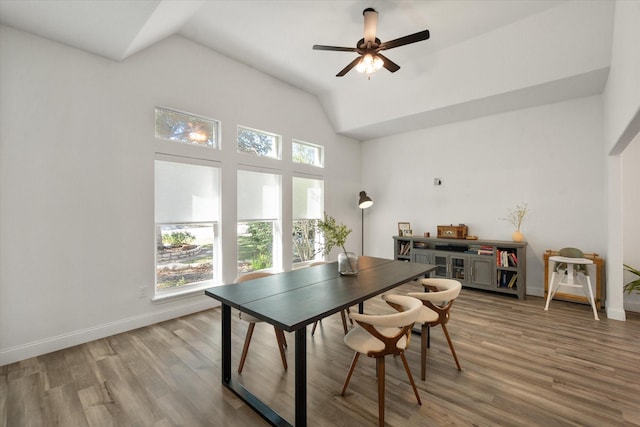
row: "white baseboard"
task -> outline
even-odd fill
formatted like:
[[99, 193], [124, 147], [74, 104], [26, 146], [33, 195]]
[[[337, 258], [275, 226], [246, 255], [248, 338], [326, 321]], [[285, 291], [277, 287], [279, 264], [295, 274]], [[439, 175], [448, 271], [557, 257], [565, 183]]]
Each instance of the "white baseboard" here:
[[612, 308], [606, 307], [606, 310], [607, 318], [614, 320], [625, 321], [626, 317], [625, 310], [623, 309]]
[[174, 306], [163, 311], [157, 311], [127, 318], [89, 328], [78, 330], [52, 337], [0, 350], [0, 366], [16, 362], [80, 344], [164, 321], [212, 308], [220, 304], [216, 301], [208, 298], [192, 302], [186, 302], [178, 306]]

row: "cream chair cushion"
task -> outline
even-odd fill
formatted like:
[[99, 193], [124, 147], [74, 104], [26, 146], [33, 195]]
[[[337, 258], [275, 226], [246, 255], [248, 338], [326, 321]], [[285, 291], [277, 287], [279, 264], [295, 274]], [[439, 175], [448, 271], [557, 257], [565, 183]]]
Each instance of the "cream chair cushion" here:
[[[350, 317], [355, 321], [359, 321], [373, 325], [378, 332], [383, 336], [392, 337], [398, 334], [399, 328], [414, 323], [418, 317], [423, 306], [421, 301], [411, 297], [400, 295], [383, 295], [382, 298], [386, 301], [401, 305], [406, 310], [402, 312], [384, 315], [371, 315], [356, 313], [350, 313]], [[344, 338], [345, 344], [354, 350], [360, 353], [366, 354], [371, 351], [379, 351], [384, 350], [385, 346], [383, 342], [362, 328], [353, 328]], [[397, 348], [406, 349], [406, 335], [397, 342]]]

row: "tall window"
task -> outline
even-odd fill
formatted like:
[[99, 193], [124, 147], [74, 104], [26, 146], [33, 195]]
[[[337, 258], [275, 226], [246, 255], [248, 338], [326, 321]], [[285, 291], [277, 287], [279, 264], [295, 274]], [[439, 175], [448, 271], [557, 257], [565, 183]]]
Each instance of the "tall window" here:
[[220, 281], [220, 261], [218, 243], [218, 229], [220, 205], [219, 198], [219, 169], [205, 164], [192, 164], [161, 160], [155, 160], [155, 213], [156, 235], [156, 296], [180, 292], [187, 289]]
[[318, 167], [324, 167], [324, 147], [317, 145], [296, 140], [292, 140], [292, 161], [296, 163], [306, 164]]
[[247, 128], [239, 126], [237, 132], [237, 146], [238, 152], [241, 152], [255, 155], [280, 159], [281, 136], [275, 134]]
[[318, 256], [320, 251], [320, 245], [317, 224], [318, 220], [322, 218], [323, 212], [324, 189], [323, 188], [323, 180], [297, 177], [293, 177], [293, 264], [313, 260]]
[[280, 222], [281, 190], [281, 176], [275, 174], [238, 170], [238, 223], [237, 227], [238, 243], [238, 273], [240, 274], [252, 271], [275, 268], [279, 269], [282, 265], [281, 232]]
[[211, 148], [218, 148], [218, 140], [219, 122], [215, 120], [187, 113], [183, 113], [165, 108], [156, 107], [155, 112], [155, 134], [156, 138], [164, 139]]

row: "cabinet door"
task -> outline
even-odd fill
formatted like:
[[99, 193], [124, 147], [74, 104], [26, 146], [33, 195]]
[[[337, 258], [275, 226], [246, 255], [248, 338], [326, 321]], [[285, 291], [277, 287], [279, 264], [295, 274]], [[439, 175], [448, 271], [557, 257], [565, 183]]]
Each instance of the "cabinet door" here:
[[471, 284], [477, 285], [488, 288], [492, 288], [494, 283], [495, 263], [494, 258], [490, 256], [469, 257], [470, 275], [469, 279]]
[[450, 255], [450, 278], [465, 283], [467, 280], [467, 263], [468, 257], [461, 255]]
[[417, 249], [413, 249], [411, 256], [411, 261], [417, 263], [430, 264], [430, 255], [428, 251]]
[[445, 252], [433, 252], [433, 259], [431, 263], [436, 266], [436, 269], [431, 273], [431, 277], [442, 278], [449, 278], [449, 254]]

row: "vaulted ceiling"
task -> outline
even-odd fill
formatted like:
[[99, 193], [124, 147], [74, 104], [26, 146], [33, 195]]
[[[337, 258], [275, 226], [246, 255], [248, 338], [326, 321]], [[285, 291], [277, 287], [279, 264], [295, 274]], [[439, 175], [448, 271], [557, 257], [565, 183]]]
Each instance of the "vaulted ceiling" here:
[[[179, 35], [273, 76], [317, 96], [337, 132], [362, 140], [478, 117], [489, 114], [601, 93], [605, 86], [610, 63], [614, 2], [610, 0], [339, 0], [332, 1], [270, 0], [117, 0], [0, 0], [0, 23], [121, 62], [170, 35]], [[402, 67], [394, 74], [382, 69], [369, 78], [353, 70], [340, 79], [334, 75], [356, 57], [352, 52], [312, 51], [312, 44], [352, 47], [363, 35], [363, 9], [373, 6], [379, 13], [377, 35], [383, 42], [426, 29], [432, 33], [429, 40], [386, 51], [385, 55]]]

